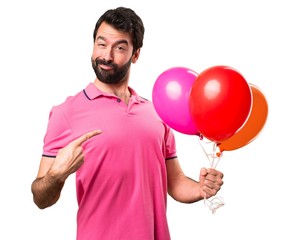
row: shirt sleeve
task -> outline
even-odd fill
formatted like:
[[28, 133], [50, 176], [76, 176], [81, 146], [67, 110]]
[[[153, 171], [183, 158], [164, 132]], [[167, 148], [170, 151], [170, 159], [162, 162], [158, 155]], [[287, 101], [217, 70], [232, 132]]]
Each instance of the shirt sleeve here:
[[171, 128], [166, 125], [165, 145], [166, 146], [165, 151], [166, 160], [172, 159], [177, 157], [176, 148], [175, 137], [173, 132]]
[[45, 136], [44, 137], [43, 152], [43, 156], [51, 157], [55, 157], [57, 154], [59, 149], [63, 148], [64, 147], [70, 142], [73, 140], [73, 132], [68, 122], [68, 121], [62, 111], [59, 107], [56, 106], [51, 109], [49, 116], [49, 119]]

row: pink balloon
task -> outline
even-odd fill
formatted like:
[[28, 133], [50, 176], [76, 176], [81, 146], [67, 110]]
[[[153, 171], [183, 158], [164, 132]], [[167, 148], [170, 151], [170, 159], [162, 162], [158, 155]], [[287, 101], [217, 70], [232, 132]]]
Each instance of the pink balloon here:
[[198, 74], [192, 70], [184, 67], [173, 67], [163, 72], [157, 79], [153, 87], [152, 98], [155, 109], [157, 113], [164, 122], [169, 126], [175, 130], [181, 133], [192, 135], [199, 135], [199, 132], [194, 122], [190, 113], [189, 104], [190, 93], [194, 82], [197, 78]]

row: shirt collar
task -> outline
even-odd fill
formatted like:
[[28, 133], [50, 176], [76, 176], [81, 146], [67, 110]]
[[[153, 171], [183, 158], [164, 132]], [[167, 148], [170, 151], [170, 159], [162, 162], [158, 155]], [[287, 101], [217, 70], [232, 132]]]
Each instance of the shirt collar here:
[[[114, 97], [115, 95], [108, 93], [100, 91], [94, 84], [92, 82], [88, 84], [84, 90], [84, 92], [86, 96], [89, 100], [94, 100], [94, 99], [102, 96], [107, 97]], [[128, 87], [131, 94], [132, 99], [133, 99], [137, 102], [144, 102], [149, 101], [139, 96], [135, 91], [135, 90], [130, 87]]]

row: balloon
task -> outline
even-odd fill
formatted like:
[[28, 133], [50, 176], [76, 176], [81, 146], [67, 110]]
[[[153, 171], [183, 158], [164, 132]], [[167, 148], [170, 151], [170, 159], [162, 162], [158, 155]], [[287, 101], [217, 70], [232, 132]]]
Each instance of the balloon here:
[[251, 91], [249, 85], [242, 75], [233, 68], [226, 66], [215, 66], [207, 69], [199, 74], [192, 87], [189, 103], [189, 106], [192, 117], [201, 135], [214, 142], [220, 142], [232, 136], [245, 122], [249, 114], [251, 107]]
[[197, 73], [190, 69], [183, 67], [174, 67], [167, 70], [160, 74], [155, 83], [153, 87], [152, 96], [153, 103], [156, 111], [163, 121], [169, 126], [175, 130], [181, 133], [192, 135], [198, 135], [199, 133], [190, 113], [189, 106], [189, 101], [190, 93], [192, 86], [198, 75]]
[[225, 150], [228, 151], [237, 149], [242, 147], [248, 144], [254, 140], [260, 133], [264, 126], [266, 122], [268, 113], [268, 106], [266, 98], [258, 87], [252, 84], [249, 84], [252, 92], [252, 108], [248, 118], [244, 125], [231, 137], [224, 141], [220, 142], [219, 146], [218, 146], [221, 152]]

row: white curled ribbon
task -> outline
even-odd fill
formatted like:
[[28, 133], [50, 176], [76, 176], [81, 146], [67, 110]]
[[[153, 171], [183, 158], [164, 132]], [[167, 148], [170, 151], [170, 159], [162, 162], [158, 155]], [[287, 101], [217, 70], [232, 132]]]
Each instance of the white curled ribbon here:
[[[216, 169], [217, 166], [221, 157], [222, 157], [222, 153], [219, 150], [216, 143], [209, 140], [205, 138], [201, 135], [199, 139], [200, 145], [202, 148], [206, 156], [209, 161], [210, 165], [210, 167]], [[223, 198], [219, 196], [215, 196], [208, 199], [205, 196], [204, 201], [204, 203], [209, 209], [214, 214], [218, 208], [222, 207], [225, 204]]]
[[215, 197], [210, 198], [212, 199], [206, 199], [205, 197], [204, 201], [205, 207], [206, 205], [213, 214], [214, 214], [218, 208], [222, 207], [225, 204], [223, 198], [219, 196], [215, 196]]

